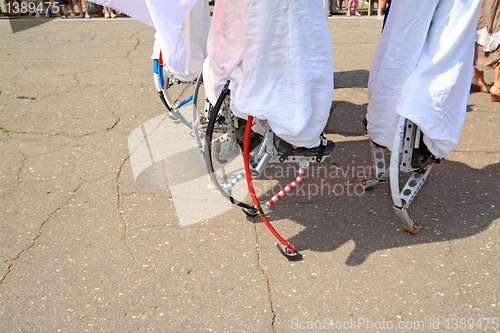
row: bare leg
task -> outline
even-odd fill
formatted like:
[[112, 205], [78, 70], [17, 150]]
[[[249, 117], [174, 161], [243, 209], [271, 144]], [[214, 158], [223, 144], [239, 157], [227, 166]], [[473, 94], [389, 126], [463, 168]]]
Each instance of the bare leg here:
[[77, 0], [77, 5], [79, 12], [80, 17], [83, 17], [83, 11], [82, 4], [82, 0]]
[[60, 10], [62, 19], [63, 18], [67, 18], [68, 8], [67, 10], [67, 5], [61, 5], [59, 6]]
[[500, 91], [500, 70], [499, 68], [500, 66], [496, 66], [494, 69], [494, 85], [493, 83], [494, 90], [499, 91]]
[[495, 68], [494, 66], [494, 83], [490, 90], [491, 98], [491, 102], [500, 102], [500, 70], [498, 64]]
[[477, 81], [477, 82], [482, 84], [486, 86], [487, 86], [487, 84], [484, 78], [484, 72], [479, 70], [475, 68], [474, 69], [473, 79]]
[[74, 8], [75, 6], [73, 0], [68, 0], [69, 5], [68, 6], [69, 11], [70, 9], [71, 16], [74, 16], [75, 14]]
[[104, 7], [105, 11], [105, 18], [115, 18], [116, 16], [115, 12], [114, 14], [114, 9], [110, 7]]
[[382, 13], [386, 6], [386, 0], [379, 0], [377, 11], [377, 15], [378, 17], [382, 16]]

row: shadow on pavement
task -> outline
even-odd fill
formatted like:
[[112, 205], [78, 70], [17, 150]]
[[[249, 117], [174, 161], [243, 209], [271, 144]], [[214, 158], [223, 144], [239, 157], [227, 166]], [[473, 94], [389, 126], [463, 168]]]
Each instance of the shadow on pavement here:
[[367, 108], [368, 104], [360, 104], [360, 105], [345, 101], [333, 101], [330, 112], [330, 116], [326, 128], [325, 132], [330, 134], [334, 133], [337, 134], [341, 134], [345, 136], [357, 136], [366, 134], [366, 130], [363, 121], [366, 116]]
[[367, 88], [368, 85], [369, 71], [362, 69], [358, 70], [339, 72], [334, 72], [334, 85], [335, 89], [350, 88]]
[[[337, 166], [346, 173], [339, 171], [337, 177], [330, 177], [324, 180], [314, 177], [304, 177], [303, 186], [310, 186], [314, 190], [323, 188], [323, 193], [309, 198], [298, 196], [286, 197], [275, 206], [269, 216], [270, 221], [284, 219], [289, 219], [304, 226], [304, 230], [288, 239], [299, 251], [308, 250], [323, 252], [333, 251], [352, 239], [356, 246], [345, 263], [352, 266], [362, 264], [371, 253], [379, 250], [458, 239], [472, 236], [486, 230], [491, 223], [500, 216], [500, 210], [497, 203], [500, 202], [500, 164], [494, 164], [481, 169], [474, 169], [464, 164], [445, 160], [439, 164], [434, 166], [429, 177], [410, 207], [409, 212], [411, 217], [424, 226], [423, 231], [416, 235], [412, 235], [402, 230], [400, 221], [394, 213], [390, 194], [389, 183], [379, 185], [375, 188], [360, 195], [356, 194], [353, 190], [357, 183], [356, 173], [364, 167], [371, 165], [368, 140], [339, 142], [332, 156], [333, 162], [323, 166], [331, 170]], [[327, 181], [330, 185], [339, 184], [343, 187], [352, 186], [350, 194], [345, 190], [342, 194], [339, 186], [336, 191], [328, 191]], [[405, 183], [409, 176], [404, 174], [401, 177]], [[282, 185], [291, 180], [282, 179]]]

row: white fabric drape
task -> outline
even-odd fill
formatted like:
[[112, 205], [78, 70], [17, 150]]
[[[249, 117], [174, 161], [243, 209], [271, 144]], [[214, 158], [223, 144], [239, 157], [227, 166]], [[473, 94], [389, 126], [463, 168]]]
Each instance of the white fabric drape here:
[[[328, 121], [333, 94], [333, 70], [330, 34], [321, 0], [258, 1], [244, 0], [217, 0], [211, 27], [207, 0], [96, 0], [97, 3], [113, 7], [154, 26], [157, 31], [156, 36], [162, 51], [163, 61], [178, 78], [188, 81], [195, 79], [201, 70], [207, 41], [209, 56], [215, 79], [214, 91], [217, 96], [226, 80], [231, 80], [232, 109], [235, 115], [244, 118], [251, 115], [261, 120], [267, 120], [276, 135], [297, 146], [312, 147], [319, 145], [319, 137]], [[147, 18], [145, 7], [150, 14]]]
[[392, 2], [386, 25], [379, 42], [371, 69], [368, 88], [370, 96], [367, 115], [369, 135], [374, 142], [390, 149], [393, 143], [397, 120], [401, 115], [418, 125], [424, 134], [424, 143], [437, 158], [445, 158], [457, 145], [465, 116], [470, 87], [478, 13], [481, 0], [443, 0], [409, 1], [396, 0]]
[[215, 92], [219, 91], [226, 80], [231, 80], [231, 107], [235, 115], [242, 118], [251, 115], [261, 120], [267, 120], [275, 134], [294, 145], [304, 147], [313, 147], [319, 145], [319, 136], [326, 125], [329, 116], [333, 93], [333, 73], [332, 54], [330, 34], [321, 0], [305, 1], [300, 0], [278, 1], [217, 0], [213, 16], [208, 45], [208, 57], [216, 75]]
[[159, 42], [162, 53], [163, 62], [170, 70], [174, 74], [181, 80], [190, 81], [195, 80], [201, 71], [206, 54], [206, 45], [210, 24], [210, 18], [208, 1], [202, 0], [146, 0], [147, 5], [156, 31], [155, 37]]
[[500, 31], [495, 32], [497, 33], [490, 34], [487, 29], [486, 27], [483, 28], [477, 31], [477, 43], [483, 46], [485, 52], [491, 52], [497, 49], [500, 45]]

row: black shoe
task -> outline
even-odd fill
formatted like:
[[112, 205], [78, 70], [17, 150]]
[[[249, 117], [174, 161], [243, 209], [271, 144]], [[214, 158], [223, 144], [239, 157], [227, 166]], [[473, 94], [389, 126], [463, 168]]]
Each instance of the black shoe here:
[[422, 135], [420, 138], [419, 148], [413, 148], [410, 165], [412, 168], [417, 169], [422, 173], [426, 167], [431, 164], [438, 163], [442, 160], [437, 158], [432, 154], [424, 143]]
[[368, 123], [366, 117], [365, 117], [362, 122], [363, 122], [364, 128], [367, 133], [367, 127]]
[[[244, 141], [246, 126], [247, 121], [243, 119], [239, 118], [238, 119], [238, 127], [236, 131], [236, 136], [237, 142], [239, 145], [242, 152], [244, 149]], [[252, 152], [255, 148], [259, 146], [263, 139], [262, 135], [252, 131], [251, 133], [249, 147], [249, 152]]]
[[322, 142], [319, 146], [311, 148], [299, 147], [294, 147], [289, 143], [279, 138], [279, 143], [277, 147], [278, 155], [280, 155], [280, 161], [284, 161], [287, 157], [292, 156], [304, 156], [311, 157], [316, 156], [318, 163], [325, 155], [329, 155], [333, 150], [335, 146], [334, 142], [330, 140], [326, 140], [324, 137], [320, 137]]

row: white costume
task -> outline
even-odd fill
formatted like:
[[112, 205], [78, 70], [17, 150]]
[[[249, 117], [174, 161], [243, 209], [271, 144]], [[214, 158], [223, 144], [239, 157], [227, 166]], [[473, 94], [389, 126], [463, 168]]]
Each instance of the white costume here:
[[372, 140], [378, 144], [391, 149], [398, 118], [402, 116], [414, 122], [424, 132], [424, 143], [437, 158], [445, 158], [458, 143], [465, 115], [471, 80], [478, 12], [481, 0], [437, 0], [413, 1], [393, 0], [385, 27], [379, 42], [371, 69], [368, 88], [370, 96], [367, 115], [368, 133]]
[[245, 119], [249, 114], [261, 120], [267, 120], [275, 134], [292, 144], [303, 147], [314, 147], [320, 145], [319, 137], [328, 121], [333, 94], [333, 73], [332, 54], [330, 34], [321, 0], [258, 1], [246, 0], [217, 0], [213, 16], [208, 45], [208, 56], [215, 74], [215, 92], [219, 91], [227, 80], [231, 80], [231, 108], [235, 115]]
[[[328, 121], [333, 94], [333, 70], [330, 34], [321, 0], [258, 1], [246, 0], [217, 0], [209, 35], [210, 18], [207, 0], [95, 0], [100, 4], [113, 7], [154, 26], [157, 31], [156, 36], [161, 48], [163, 61], [178, 78], [188, 81], [195, 79], [201, 70], [208, 38], [208, 52], [215, 79], [214, 91], [217, 96], [226, 80], [231, 80], [231, 104], [234, 114], [246, 119], [249, 114], [261, 120], [267, 120], [276, 135], [294, 145], [308, 148], [318, 146], [320, 142], [319, 137]], [[149, 18], [146, 17], [145, 8], [149, 10]]]
[[208, 1], [200, 0], [146, 0], [156, 31], [155, 37], [159, 41], [162, 53], [163, 62], [177, 78], [186, 81], [192, 81], [196, 79], [201, 71], [206, 54], [206, 46], [210, 24], [210, 15]]

